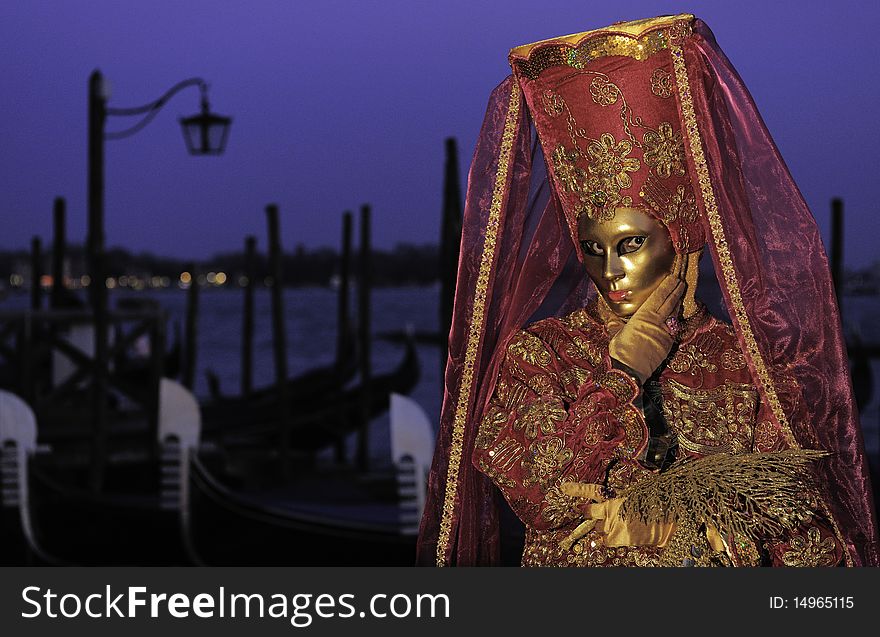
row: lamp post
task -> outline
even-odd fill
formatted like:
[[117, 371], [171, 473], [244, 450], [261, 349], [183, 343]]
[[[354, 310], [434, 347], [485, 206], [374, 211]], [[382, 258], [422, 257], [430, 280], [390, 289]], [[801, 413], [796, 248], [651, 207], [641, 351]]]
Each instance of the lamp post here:
[[[180, 120], [188, 150], [192, 155], [219, 155], [224, 151], [232, 118], [211, 114], [207, 96], [207, 84], [202, 78], [190, 78], [173, 86], [155, 101], [134, 108], [113, 108], [106, 106], [109, 99], [109, 85], [100, 71], [95, 69], [89, 79], [88, 102], [88, 214], [87, 265], [91, 279], [90, 300], [94, 316], [95, 343], [93, 404], [94, 410], [91, 483], [94, 491], [102, 488], [106, 440], [108, 369], [108, 342], [107, 293], [104, 268], [104, 144], [106, 140], [122, 139], [138, 132], [152, 120], [171, 97], [189, 86], [199, 86], [201, 93], [201, 113]], [[135, 125], [117, 132], [105, 133], [105, 126], [109, 116], [139, 116], [143, 116]]]

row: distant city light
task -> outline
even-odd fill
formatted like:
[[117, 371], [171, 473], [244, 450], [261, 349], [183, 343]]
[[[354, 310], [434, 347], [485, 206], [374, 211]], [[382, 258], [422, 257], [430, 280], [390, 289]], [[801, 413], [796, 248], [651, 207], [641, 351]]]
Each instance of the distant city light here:
[[190, 272], [185, 271], [180, 274], [179, 279], [180, 283], [186, 285], [190, 284], [192, 280], [192, 276]]
[[112, 277], [107, 277], [105, 281], [105, 284], [108, 289], [113, 289], [117, 287], [117, 280]]
[[216, 276], [215, 272], [212, 271], [207, 274], [206, 279], [208, 283], [213, 284], [216, 282]]
[[118, 278], [117, 282], [120, 287], [127, 287], [129, 282], [127, 276], [123, 275]]
[[217, 285], [223, 285], [226, 283], [227, 279], [227, 275], [223, 272], [218, 272], [215, 277], [215, 281]]
[[49, 288], [53, 286], [53, 277], [47, 274], [43, 274], [40, 279], [40, 286], [44, 288]]
[[22, 286], [24, 282], [24, 277], [20, 274], [14, 273], [10, 275], [10, 284], [14, 287], [18, 287]]
[[87, 287], [91, 284], [91, 279], [89, 275], [82, 275], [80, 278], [80, 283], [82, 287]]

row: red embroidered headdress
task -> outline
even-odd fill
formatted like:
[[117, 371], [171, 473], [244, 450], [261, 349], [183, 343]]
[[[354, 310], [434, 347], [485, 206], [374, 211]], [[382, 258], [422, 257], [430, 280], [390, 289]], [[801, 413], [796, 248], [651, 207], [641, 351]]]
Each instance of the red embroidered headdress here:
[[705, 242], [685, 153], [684, 138], [674, 92], [674, 67], [669, 45], [670, 28], [646, 28], [658, 21], [641, 21], [621, 27], [632, 35], [599, 32], [576, 43], [557, 40], [513, 49], [510, 55], [511, 65], [528, 104], [532, 120], [547, 158], [553, 183], [574, 238], [580, 215], [595, 219], [611, 219], [617, 206], [638, 207], [663, 222], [669, 230], [677, 252], [699, 251]]
[[[761, 401], [771, 407], [774, 422], [762, 423], [763, 436], [780, 436], [788, 447], [818, 446], [834, 454], [819, 467], [851, 565], [878, 565], [877, 531], [870, 483], [835, 296], [823, 244], [813, 218], [739, 76], [719, 48], [708, 27], [688, 14], [626, 23], [513, 49], [510, 58], [514, 73], [493, 92], [469, 174], [458, 277], [441, 422], [419, 539], [418, 564], [498, 564], [501, 552], [496, 488], [471, 463], [474, 440], [509, 340], [526, 325], [544, 316], [565, 314], [585, 304], [596, 293], [577, 258], [577, 216], [604, 217], [616, 206], [629, 205], [646, 210], [667, 225], [679, 253], [708, 249], [723, 299]], [[806, 413], [795, 419], [788, 389], [777, 382], [780, 369], [797, 384]]]

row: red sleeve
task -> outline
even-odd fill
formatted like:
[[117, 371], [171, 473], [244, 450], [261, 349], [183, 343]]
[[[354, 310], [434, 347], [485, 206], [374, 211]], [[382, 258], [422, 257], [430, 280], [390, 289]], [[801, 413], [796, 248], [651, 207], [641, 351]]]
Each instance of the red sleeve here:
[[[616, 450], [632, 438], [632, 422], [627, 429], [627, 419], [641, 418], [641, 412], [631, 404], [639, 389], [627, 375], [616, 370], [591, 368], [585, 364], [576, 370], [544, 341], [531, 332], [519, 332], [510, 344], [500, 371], [495, 391], [483, 418], [473, 457], [474, 464], [494, 481], [523, 523], [538, 529], [556, 528], [580, 517], [573, 498], [564, 495], [559, 487], [565, 481], [601, 482], [608, 462]], [[576, 387], [567, 383], [572, 376], [578, 379]]]

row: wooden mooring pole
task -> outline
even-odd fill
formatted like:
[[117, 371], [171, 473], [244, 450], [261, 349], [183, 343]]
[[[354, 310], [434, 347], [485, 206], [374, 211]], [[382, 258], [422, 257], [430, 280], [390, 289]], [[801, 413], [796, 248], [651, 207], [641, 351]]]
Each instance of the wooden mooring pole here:
[[65, 295], [64, 282], [64, 262], [66, 254], [66, 203], [64, 197], [56, 197], [54, 201], [53, 216], [53, 245], [52, 268], [52, 287], [50, 299], [50, 307], [55, 308], [61, 307]]
[[271, 290], [274, 357], [279, 415], [279, 435], [282, 476], [289, 477], [290, 435], [290, 409], [287, 382], [288, 377], [286, 335], [284, 316], [283, 297], [284, 284], [282, 262], [282, 250], [280, 238], [279, 210], [277, 205], [271, 204], [266, 207], [268, 224], [269, 254], [269, 266], [272, 283]]
[[[351, 263], [353, 216], [351, 212], [347, 211], [343, 215], [343, 225], [337, 315], [337, 339], [336, 362], [337, 372], [341, 373], [348, 363], [345, 358], [351, 355], [351, 328], [350, 305]], [[346, 462], [346, 447], [344, 438], [336, 439], [334, 447], [335, 460], [339, 465]]]
[[357, 444], [356, 461], [358, 469], [363, 472], [369, 470], [369, 443], [371, 372], [370, 295], [371, 279], [370, 206], [365, 204], [361, 209], [361, 216], [358, 291], [358, 322], [359, 356], [361, 385], [360, 398], [360, 421], [357, 436]]
[[189, 287], [187, 291], [187, 299], [185, 321], [185, 340], [184, 344], [185, 350], [182, 378], [183, 385], [193, 391], [195, 380], [197, 345], [197, 327], [199, 304], [199, 292], [198, 275], [195, 262], [186, 265], [190, 278]]
[[352, 213], [347, 211], [343, 215], [343, 222], [342, 243], [340, 265], [340, 276], [338, 294], [337, 321], [338, 326], [336, 359], [337, 367], [343, 367], [345, 362], [342, 358], [349, 353], [350, 337], [350, 289], [351, 267], [352, 235], [353, 222]]
[[458, 165], [456, 138], [447, 138], [446, 149], [440, 255], [440, 280], [441, 284], [439, 310], [439, 331], [441, 394], [443, 390], [448, 353], [448, 339], [451, 326], [462, 230], [462, 207]]
[[256, 237], [248, 236], [245, 241], [245, 251], [244, 274], [245, 280], [243, 306], [242, 337], [241, 382], [241, 395], [248, 398], [251, 394], [253, 385], [252, 377], [253, 363], [254, 308], [254, 289], [256, 273], [255, 261], [256, 257]]
[[104, 245], [104, 132], [106, 117], [107, 87], [100, 71], [96, 70], [90, 75], [88, 91], [88, 218], [87, 259], [90, 278], [90, 297], [93, 314], [95, 352], [94, 359], [92, 459], [90, 480], [93, 491], [102, 491], [107, 450], [106, 431], [108, 416], [107, 398], [108, 394], [108, 316]]
[[30, 289], [31, 295], [31, 310], [40, 310], [42, 305], [42, 298], [41, 281], [43, 274], [41, 238], [34, 236], [31, 243], [31, 285]]

